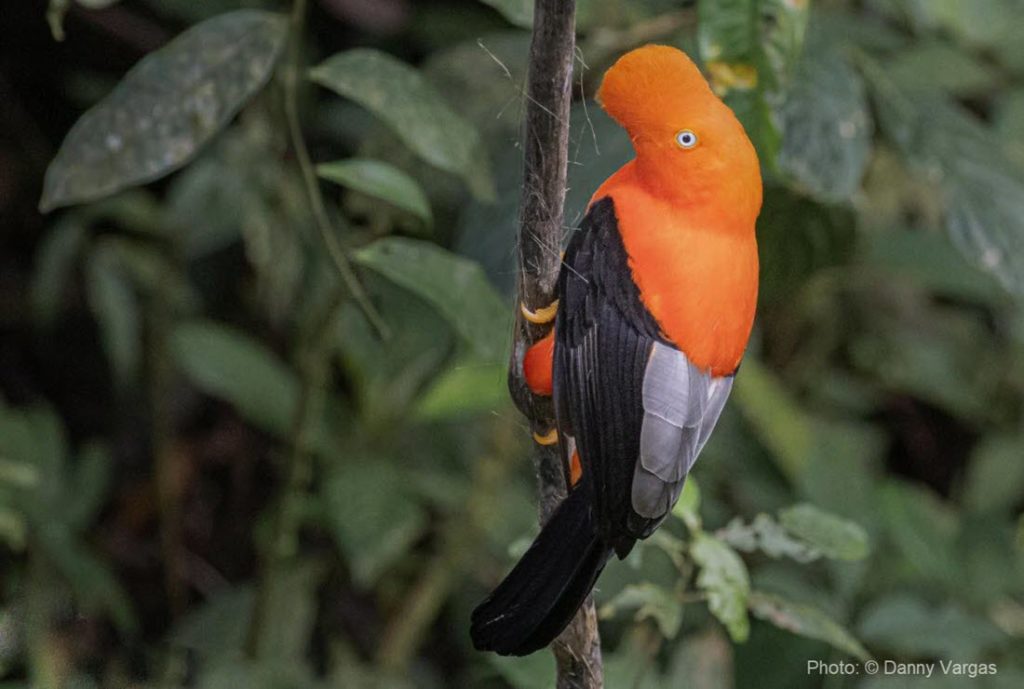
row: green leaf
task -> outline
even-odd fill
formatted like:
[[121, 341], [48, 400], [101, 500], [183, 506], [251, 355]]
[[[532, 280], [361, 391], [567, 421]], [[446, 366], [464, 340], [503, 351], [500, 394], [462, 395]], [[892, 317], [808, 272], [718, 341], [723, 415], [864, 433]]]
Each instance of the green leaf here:
[[[112, 253], [118, 264], [131, 279], [134, 285], [145, 293], [152, 293], [170, 281], [173, 270], [167, 259], [166, 251], [152, 243], [134, 240], [123, 237], [112, 236], [101, 239], [97, 246]], [[174, 285], [179, 291], [183, 288], [179, 285]]]
[[359, 103], [383, 120], [412, 151], [429, 163], [443, 170], [462, 176], [475, 195], [484, 199], [493, 199], [494, 191], [485, 149], [475, 128], [455, 112], [417, 70], [385, 53], [370, 49], [360, 48], [336, 54], [311, 70], [310, 77], [315, 82]]
[[[375, 274], [369, 274], [364, 280], [371, 297], [383, 316], [392, 336], [383, 342], [367, 320], [364, 313], [353, 304], [344, 305], [337, 318], [334, 337], [342, 363], [353, 385], [362, 423], [382, 430], [404, 422], [422, 390], [435, 376], [458, 342], [452, 329], [429, 304], [414, 293]], [[481, 365], [477, 359], [472, 365]]]
[[698, 39], [700, 55], [710, 75], [713, 88], [737, 114], [758, 150], [763, 165], [769, 169], [775, 169], [780, 140], [778, 117], [774, 109], [781, 101], [781, 94], [790, 76], [801, 50], [808, 17], [806, 2], [793, 2], [789, 0], [699, 0], [698, 5]]
[[809, 41], [780, 110], [783, 139], [779, 157], [779, 167], [812, 195], [824, 201], [848, 201], [859, 191], [871, 149], [872, 128], [865, 87], [860, 77], [834, 43], [821, 36]]
[[[627, 630], [613, 652], [603, 652], [603, 686], [610, 688], [623, 687], [630, 689], [663, 689], [664, 685], [661, 681], [661, 674], [655, 666], [650, 649], [653, 642], [649, 633], [642, 629], [635, 627]], [[549, 679], [547, 688], [554, 686]]]
[[16, 489], [24, 490], [36, 487], [40, 480], [40, 473], [36, 467], [22, 461], [4, 456], [0, 449], [0, 486], [5, 484]]
[[121, 269], [116, 254], [107, 246], [99, 246], [92, 252], [87, 265], [86, 286], [90, 307], [98, 323], [103, 344], [116, 380], [122, 386], [127, 386], [138, 378], [141, 361], [141, 313], [138, 298]]
[[961, 108], [938, 94], [897, 84], [882, 67], [864, 55], [859, 61], [871, 90], [882, 131], [908, 159], [918, 173], [941, 188], [945, 205], [944, 225], [954, 246], [974, 264], [997, 277], [1005, 288], [1017, 294], [1024, 294], [1024, 172], [1007, 158], [1005, 147], [987, 127]]
[[194, 27], [138, 63], [108, 97], [84, 114], [70, 131], [46, 174], [40, 208], [44, 213], [61, 206], [94, 200], [131, 186], [155, 180], [185, 164], [211, 139], [268, 80], [285, 39], [286, 24], [281, 16], [265, 12], [243, 10], [214, 17]]
[[399, 238], [387, 238], [379, 240], [355, 253], [354, 257], [357, 262], [377, 272], [397, 284], [413, 292], [433, 306], [485, 362], [502, 361], [510, 328], [508, 306], [494, 291], [479, 265], [428, 242]]
[[1016, 4], [1003, 0], [931, 0], [927, 2], [914, 2], [914, 8], [920, 18], [929, 28], [937, 26], [947, 29], [968, 45], [980, 47], [993, 47], [999, 45], [1006, 35], [1019, 27], [1015, 20], [1019, 18]]
[[534, 4], [533, 0], [479, 0], [483, 3], [492, 7], [502, 14], [511, 24], [525, 28], [532, 28], [534, 12]]
[[826, 557], [844, 560], [860, 560], [867, 556], [869, 550], [867, 533], [857, 524], [824, 511], [810, 504], [800, 504], [780, 511], [780, 522], [790, 533], [806, 542]]
[[[250, 180], [244, 178], [242, 171], [218, 155], [204, 155], [193, 163], [170, 183], [167, 196], [167, 222], [170, 227], [180, 228], [180, 240], [184, 255], [189, 259], [200, 258], [221, 250], [237, 241], [240, 236], [240, 222], [253, 195]], [[230, 131], [225, 133], [223, 139], [232, 139]], [[214, 148], [218, 154], [222, 146]]]
[[784, 474], [792, 480], [798, 477], [809, 459], [814, 447], [814, 438], [810, 420], [775, 375], [768, 370], [755, 358], [749, 354], [744, 359], [741, 373], [737, 375], [733, 395], [740, 410], [754, 428], [763, 444], [772, 452]]
[[672, 514], [685, 523], [690, 530], [698, 530], [701, 524], [700, 513], [701, 496], [699, 486], [693, 477], [689, 475], [686, 480], [679, 498], [672, 510]]
[[996, 80], [995, 71], [968, 53], [945, 43], [934, 41], [926, 41], [912, 46], [906, 50], [900, 52], [887, 61], [886, 69], [892, 77], [900, 83], [911, 84], [917, 83], [945, 91], [953, 95], [964, 97], [981, 94], [991, 89]]
[[87, 9], [103, 9], [115, 4], [121, 0], [50, 0], [46, 16], [54, 40], [63, 41], [65, 37], [64, 26], [64, 19], [71, 6], [72, 2]]
[[955, 546], [955, 540], [959, 527], [959, 518], [955, 512], [925, 488], [900, 481], [891, 480], [881, 491], [881, 519], [896, 547], [897, 562], [902, 565], [906, 577], [912, 581], [935, 582], [958, 588], [961, 583], [961, 568]]
[[51, 326], [61, 313], [63, 299], [65, 295], [77, 261], [87, 238], [86, 226], [76, 215], [69, 215], [60, 219], [50, 230], [40, 244], [31, 281], [30, 296], [34, 314], [39, 324], [45, 327]]
[[[877, 309], [853, 337], [848, 349], [854, 364], [875, 377], [879, 386], [924, 400], [960, 418], [983, 422], [993, 417], [992, 391], [998, 387], [1005, 374], [1005, 363], [996, 348], [978, 348], [977, 343], [991, 336], [988, 325], [968, 311], [931, 307], [928, 295], [922, 295], [915, 300], [902, 297], [903, 306], [898, 309]], [[908, 304], [916, 304], [913, 312], [907, 309]]]
[[863, 257], [864, 270], [880, 269], [887, 272], [887, 279], [912, 282], [933, 293], [990, 305], [998, 305], [1007, 301], [1008, 295], [992, 275], [971, 264], [938, 232], [926, 232], [897, 229], [890, 231], [863, 232], [857, 246]]
[[9, 492], [11, 500], [35, 526], [56, 521], [62, 515], [67, 497], [63, 479], [67, 473], [66, 461], [67, 449], [63, 426], [55, 413], [47, 407], [17, 408], [6, 407], [0, 398], [0, 458], [9, 463], [20, 465], [12, 471], [22, 485]]
[[10, 549], [16, 552], [20, 552], [25, 548], [27, 540], [27, 532], [28, 526], [21, 514], [0, 504], [0, 542], [4, 543]]
[[422, 532], [426, 519], [401, 471], [386, 460], [378, 457], [349, 457], [334, 468], [323, 488], [327, 522], [352, 571], [356, 583], [362, 587], [371, 587], [384, 571], [402, 557]]
[[58, 569], [74, 592], [76, 598], [87, 611], [107, 611], [121, 632], [133, 632], [138, 625], [130, 599], [105, 562], [79, 542], [71, 532], [61, 524], [53, 522], [34, 530], [34, 540]]
[[[849, 262], [857, 240], [857, 216], [850, 208], [816, 202], [805, 194], [823, 197], [838, 193], [837, 178], [820, 171], [821, 176], [811, 183], [802, 176], [820, 174], [813, 168], [817, 165], [808, 157], [800, 162], [790, 161], [803, 167], [803, 171], [789, 170], [797, 178], [793, 183], [802, 188], [802, 194], [776, 185], [768, 191], [757, 222], [757, 234], [761, 263], [759, 302], [763, 308], [781, 307], [790, 310], [807, 302], [806, 289], [808, 283], [829, 269]], [[799, 156], [832, 155], [824, 153], [826, 145], [809, 144], [799, 153], [791, 152]]]
[[79, 454], [71, 479], [72, 493], [65, 507], [65, 520], [74, 529], [86, 529], [94, 519], [108, 494], [112, 476], [112, 465], [110, 456], [105, 449], [97, 445], [86, 445]]
[[210, 322], [194, 322], [181, 325], [172, 334], [172, 350], [179, 367], [194, 384], [206, 393], [230, 402], [246, 420], [280, 438], [286, 438], [291, 429], [298, 396], [299, 383], [294, 373], [260, 343], [233, 329]]
[[380, 161], [368, 159], [347, 159], [324, 164], [317, 166], [317, 172], [320, 177], [361, 193], [383, 200], [418, 217], [428, 224], [432, 222], [431, 210], [426, 196], [416, 181], [398, 168]]
[[857, 639], [841, 625], [817, 608], [807, 605], [790, 601], [775, 595], [754, 591], [749, 596], [749, 606], [752, 614], [780, 628], [802, 636], [823, 641], [838, 649], [863, 661], [869, 659], [870, 655]]
[[[364, 659], [352, 643], [339, 639], [338, 643], [332, 644], [329, 656], [329, 669], [326, 677], [308, 689], [326, 689], [330, 687], [360, 689], [422, 689], [423, 679], [420, 673], [404, 668], [385, 669], [371, 659]], [[235, 685], [228, 682], [223, 689], [233, 689]], [[510, 661], [522, 661], [526, 658], [509, 658]], [[486, 654], [494, 658], [500, 657], [493, 654]], [[534, 657], [546, 654], [537, 653]]]
[[993, 119], [996, 130], [1002, 140], [1008, 145], [1007, 156], [1019, 165], [1024, 166], [1024, 88], [1017, 89], [1001, 95], [997, 101]]
[[[425, 76], [456, 109], [461, 114], [476, 125], [484, 141], [490, 144], [490, 150], [504, 154], [506, 147], [501, 144], [515, 138], [519, 131], [520, 113], [512, 113], [506, 107], [510, 101], [521, 97], [529, 59], [530, 33], [522, 30], [504, 29], [482, 35], [476, 34], [454, 45], [447, 45], [430, 55], [423, 63], [422, 69]], [[496, 163], [494, 167], [496, 178], [504, 173]], [[515, 174], [520, 175], [522, 170], [516, 170]]]
[[324, 576], [324, 568], [318, 562], [306, 560], [289, 567], [274, 569], [267, 575], [263, 614], [265, 619], [275, 621], [266, 625], [260, 630], [258, 656], [261, 660], [301, 666], [310, 643], [317, 610], [316, 592]]
[[734, 550], [720, 540], [705, 533], [699, 533], [695, 537], [690, 550], [692, 558], [701, 568], [696, 581], [698, 587], [707, 593], [709, 609], [726, 628], [734, 641], [739, 642], [745, 641], [749, 633], [749, 622], [746, 611], [748, 594], [750, 590], [749, 574], [742, 560]]
[[979, 445], [973, 452], [967, 468], [964, 492], [964, 503], [967, 508], [976, 511], [991, 511], [1010, 510], [1020, 503], [1020, 499], [1024, 492], [1024, 437], [1018, 434], [1011, 435], [991, 435], [983, 438]]
[[860, 524], [870, 524], [877, 517], [876, 498], [876, 469], [883, 461], [890, 438], [881, 429], [868, 423], [833, 417], [815, 417], [816, 451], [800, 478], [799, 490], [807, 499], [818, 504], [827, 504], [835, 513], [854, 519]]
[[1009, 641], [1005, 634], [985, 619], [965, 611], [956, 602], [948, 602], [933, 608], [917, 598], [907, 595], [900, 595], [876, 599], [863, 614], [858, 625], [859, 636], [873, 646], [881, 647], [892, 653], [918, 658], [931, 657], [977, 660], [984, 652]]
[[429, 386], [416, 403], [415, 412], [417, 418], [428, 421], [444, 420], [492, 411], [506, 407], [509, 401], [506, 378], [508, 370], [504, 364], [481, 363], [470, 360], [461, 360], [456, 362]]
[[716, 536], [734, 548], [744, 552], [753, 552], [758, 550], [773, 558], [788, 557], [799, 562], [810, 562], [819, 558], [820, 554], [806, 543], [794, 539], [781, 525], [768, 515], [759, 513], [751, 524], [747, 525], [738, 517], [731, 520], [726, 526], [715, 533]]
[[613, 617], [621, 610], [636, 610], [634, 620], [639, 622], [645, 619], [653, 619], [658, 626], [663, 636], [668, 639], [674, 639], [678, 634], [682, 621], [682, 604], [678, 597], [663, 588], [648, 582], [638, 584], [630, 584], [602, 607], [599, 614], [601, 618]]
[[239, 686], [249, 689], [320, 689], [323, 685], [314, 680], [311, 674], [311, 669], [307, 663], [283, 662], [276, 660], [253, 660], [238, 657], [224, 660], [217, 664], [206, 668], [196, 686], [200, 689], [234, 689]]
[[[245, 227], [246, 249], [261, 278], [284, 267], [291, 271], [296, 251], [279, 236], [263, 242], [270, 247], [251, 247], [253, 236], [261, 233], [246, 228], [253, 225], [268, 225], [277, 229], [275, 235], [284, 235], [296, 243], [313, 227], [304, 185], [294, 166], [281, 155], [278, 127], [271, 114], [255, 107], [248, 115], [224, 132], [199, 158], [173, 179], [168, 188], [164, 224], [174, 232], [188, 259], [197, 258], [220, 250], [238, 240]], [[278, 262], [276, 270], [262, 264], [263, 251], [270, 252]], [[269, 283], [278, 284], [287, 281], [267, 279]]]
[[206, 658], [235, 656], [244, 650], [251, 619], [255, 595], [253, 589], [246, 585], [217, 592], [200, 606], [194, 608], [175, 625], [169, 636], [169, 642], [173, 646], [189, 649]]

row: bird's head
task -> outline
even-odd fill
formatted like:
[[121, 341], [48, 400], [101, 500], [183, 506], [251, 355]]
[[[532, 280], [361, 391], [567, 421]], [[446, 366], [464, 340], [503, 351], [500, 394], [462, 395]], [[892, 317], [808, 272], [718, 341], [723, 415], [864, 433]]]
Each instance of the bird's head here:
[[724, 208], [738, 220], [752, 224], [761, 206], [761, 176], [756, 152], [742, 126], [730, 108], [714, 93], [696, 65], [683, 51], [667, 46], [647, 45], [625, 54], [606, 73], [597, 95], [603, 107], [629, 134], [637, 155], [637, 170], [646, 185], [659, 195], [686, 206], [706, 206], [713, 203]]

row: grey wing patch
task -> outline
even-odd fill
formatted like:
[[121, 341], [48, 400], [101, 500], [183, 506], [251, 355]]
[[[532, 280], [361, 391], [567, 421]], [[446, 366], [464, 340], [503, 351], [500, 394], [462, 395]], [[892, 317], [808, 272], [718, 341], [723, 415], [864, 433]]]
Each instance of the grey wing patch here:
[[716, 377], [694, 366], [681, 351], [661, 343], [655, 343], [646, 367], [642, 390], [644, 413], [641, 430], [639, 457], [636, 462], [631, 495], [633, 509], [642, 517], [659, 520], [666, 515], [679, 497], [686, 477], [711, 434], [731, 391], [733, 377]]

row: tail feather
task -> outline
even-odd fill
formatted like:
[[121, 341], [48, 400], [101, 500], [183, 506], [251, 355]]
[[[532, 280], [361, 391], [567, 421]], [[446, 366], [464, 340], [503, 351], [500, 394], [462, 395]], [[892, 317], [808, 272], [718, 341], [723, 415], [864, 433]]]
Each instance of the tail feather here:
[[472, 614], [471, 635], [475, 648], [505, 655], [526, 655], [546, 646], [567, 626], [593, 587], [611, 552], [610, 548], [595, 534], [589, 498], [581, 484], [558, 507], [529, 549], [497, 588]]

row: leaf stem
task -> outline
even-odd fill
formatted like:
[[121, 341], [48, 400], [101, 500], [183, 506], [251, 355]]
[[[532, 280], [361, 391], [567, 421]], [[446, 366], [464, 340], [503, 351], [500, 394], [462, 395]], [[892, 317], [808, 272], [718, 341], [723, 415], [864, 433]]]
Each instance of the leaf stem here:
[[[294, 350], [294, 358], [300, 374], [301, 386], [293, 416], [288, 455], [285, 462], [285, 483], [274, 511], [271, 535], [264, 558], [264, 568], [253, 611], [247, 642], [247, 654], [256, 659], [266, 650], [263, 646], [275, 581], [295, 560], [302, 523], [302, 503], [313, 477], [313, 446], [316, 434], [320, 432], [327, 392], [328, 349], [326, 341], [343, 296], [339, 288], [326, 305], [323, 313], [300, 330]], [[382, 337], [388, 337], [388, 330], [380, 315], [370, 302], [335, 234], [326, 209], [302, 130], [298, 104], [298, 79], [301, 66], [302, 39], [307, 11], [307, 0], [295, 0], [292, 6], [286, 62], [283, 73], [284, 107], [290, 136], [318, 230], [347, 291], [356, 301], [371, 324]]]
[[152, 437], [152, 450], [158, 499], [160, 544], [165, 570], [164, 577], [170, 615], [176, 620], [187, 606], [187, 592], [181, 576], [183, 549], [181, 490], [181, 457], [174, 440], [170, 390], [172, 383], [172, 372], [170, 367], [169, 340], [174, 308], [171, 303], [170, 290], [176, 276], [169, 273], [181, 269], [176, 251], [171, 263], [162, 267], [162, 276], [146, 303], [146, 381]]
[[307, 0], [295, 0], [292, 6], [286, 61], [283, 72], [284, 108], [291, 141], [302, 176], [315, 222], [329, 256], [346, 287], [378, 334], [386, 339], [390, 336], [389, 329], [363, 288], [336, 234], [326, 209], [314, 166], [311, 159], [302, 129], [298, 103], [298, 86], [301, 67], [302, 39], [307, 12]]
[[263, 651], [263, 636], [268, 623], [267, 614], [275, 588], [274, 583], [293, 563], [298, 550], [299, 537], [303, 519], [303, 504], [314, 474], [313, 458], [315, 443], [322, 428], [327, 394], [327, 385], [330, 351], [328, 344], [333, 325], [344, 295], [339, 286], [319, 317], [312, 319], [308, 328], [299, 334], [294, 356], [300, 374], [301, 386], [293, 416], [288, 455], [285, 462], [285, 483], [273, 514], [270, 538], [263, 560], [265, 568], [255, 602], [246, 650], [251, 658], [258, 658]]

